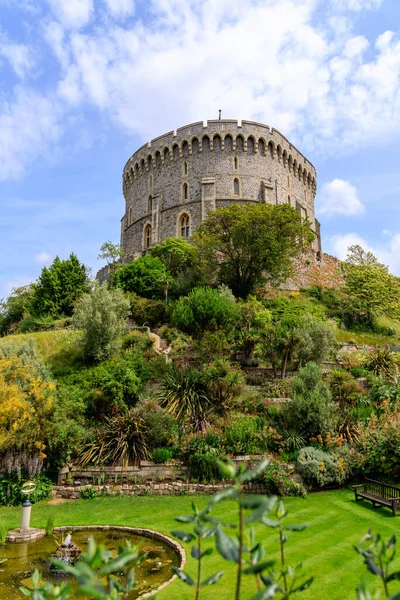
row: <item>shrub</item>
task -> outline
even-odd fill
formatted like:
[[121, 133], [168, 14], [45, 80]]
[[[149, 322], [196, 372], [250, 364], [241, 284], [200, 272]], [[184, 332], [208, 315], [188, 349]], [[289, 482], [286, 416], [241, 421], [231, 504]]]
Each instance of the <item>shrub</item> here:
[[287, 427], [299, 433], [308, 439], [319, 434], [324, 434], [329, 431], [333, 431], [335, 423], [335, 406], [332, 401], [330, 391], [328, 386], [322, 379], [322, 374], [320, 368], [314, 363], [307, 363], [309, 364], [299, 370], [298, 375], [293, 378], [292, 383], [292, 401], [285, 404], [283, 411], [287, 421]]
[[395, 405], [392, 409], [388, 401], [384, 402], [380, 416], [372, 415], [361, 437], [359, 447], [364, 458], [362, 468], [363, 473], [366, 475], [395, 479], [400, 476], [400, 413], [399, 408]]
[[359, 366], [355, 366], [357, 367], [353, 367], [350, 369], [350, 373], [356, 378], [364, 378], [369, 376], [370, 372], [366, 368]]
[[187, 423], [196, 430], [200, 431], [207, 428], [207, 419], [212, 407], [208, 393], [204, 375], [196, 369], [179, 369], [172, 364], [165, 375], [160, 402], [161, 406], [178, 419], [183, 424]]
[[165, 303], [160, 300], [154, 300], [136, 296], [132, 294], [131, 297], [131, 315], [137, 324], [142, 325], [146, 324], [152, 327], [161, 322], [165, 321], [166, 315]]
[[369, 358], [366, 365], [368, 369], [374, 373], [377, 376], [389, 382], [393, 382], [397, 379], [399, 372], [399, 363], [396, 354], [386, 347], [387, 348], [377, 348]]
[[238, 416], [233, 422], [228, 424], [223, 434], [223, 445], [226, 453], [235, 455], [242, 454], [252, 454], [261, 453], [267, 449], [267, 441], [264, 437], [262, 432], [265, 423], [264, 419], [257, 417], [250, 417]]
[[161, 449], [165, 450], [166, 447], [171, 445], [178, 433], [178, 424], [176, 418], [172, 415], [168, 413], [160, 406], [156, 400], [151, 399], [141, 400], [136, 409], [137, 413], [143, 421], [146, 433], [145, 434], [147, 444], [150, 449], [154, 449], [153, 458], [157, 449]]
[[143, 359], [140, 355], [133, 355], [105, 361], [101, 364], [91, 368], [77, 371], [64, 379], [64, 383], [70, 392], [76, 387], [80, 388], [82, 398], [84, 402], [87, 416], [98, 418], [105, 414], [109, 414], [113, 412], [125, 412], [136, 404], [144, 383], [147, 379], [147, 371]]
[[192, 433], [182, 438], [182, 452], [185, 457], [198, 453], [201, 454], [210, 454], [214, 456], [220, 456], [222, 453], [222, 440], [219, 434], [210, 429], [204, 432]]
[[53, 315], [47, 314], [32, 316], [28, 315], [21, 321], [18, 329], [20, 333], [32, 332], [41, 331], [51, 330], [55, 328], [56, 321]]
[[152, 457], [154, 462], [159, 464], [168, 462], [172, 459], [173, 455], [173, 451], [169, 448], [156, 448], [152, 453]]
[[219, 357], [221, 358], [231, 354], [231, 343], [223, 330], [219, 330], [215, 331], [205, 331], [201, 338], [197, 341], [196, 349], [204, 360], [208, 362]]
[[206, 288], [194, 288], [186, 298], [181, 297], [176, 304], [172, 316], [172, 320], [173, 324], [183, 331], [191, 335], [201, 336], [205, 330], [216, 330], [222, 327], [227, 331], [232, 329], [237, 321], [239, 315], [237, 306], [235, 302], [225, 295], [221, 295], [216, 289]]
[[245, 379], [241, 371], [238, 367], [232, 366], [229, 360], [218, 358], [204, 369], [204, 374], [210, 398], [215, 406], [222, 411], [226, 410], [232, 399], [240, 395], [243, 389]]
[[188, 474], [190, 478], [200, 482], [211, 483], [223, 479], [217, 463], [217, 458], [215, 455], [199, 453], [195, 453], [189, 457], [188, 466]]
[[80, 491], [80, 498], [83, 499], [87, 499], [87, 500], [95, 498], [97, 495], [97, 491], [91, 486], [89, 486], [84, 489]]
[[100, 362], [112, 356], [120, 347], [120, 337], [126, 323], [129, 312], [129, 303], [121, 290], [109, 290], [105, 282], [101, 286], [96, 283], [91, 294], [85, 294], [77, 301], [73, 317], [73, 323], [76, 328], [83, 329], [83, 344], [84, 356], [87, 361]]
[[271, 461], [269, 465], [266, 468], [263, 474], [263, 480], [267, 488], [269, 494], [281, 496], [299, 496], [305, 498], [307, 494], [306, 490], [303, 485], [294, 481], [278, 461]]
[[152, 339], [145, 333], [134, 329], [125, 334], [122, 340], [122, 346], [124, 349], [131, 348], [136, 349], [134, 350], [142, 353], [153, 348], [154, 343]]
[[299, 337], [300, 339], [298, 351], [299, 362], [304, 365], [308, 362], [312, 361], [319, 363], [326, 359], [330, 352], [334, 339], [334, 332], [332, 327], [329, 323], [322, 321], [310, 314], [306, 314], [303, 318], [299, 330]]
[[352, 462], [349, 453], [347, 449], [338, 449], [333, 452], [328, 453], [316, 448], [310, 447], [306, 447], [300, 451], [297, 464], [297, 468], [300, 474], [306, 482], [313, 486], [322, 487], [329, 485], [343, 485], [350, 476], [352, 471]]

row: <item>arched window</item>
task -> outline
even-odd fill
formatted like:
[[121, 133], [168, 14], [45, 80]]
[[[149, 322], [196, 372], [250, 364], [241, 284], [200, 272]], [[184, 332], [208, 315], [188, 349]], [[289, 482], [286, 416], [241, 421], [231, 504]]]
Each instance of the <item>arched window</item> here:
[[153, 205], [152, 196], [150, 195], [148, 199], [148, 213], [152, 212]]
[[188, 184], [186, 183], [184, 183], [182, 189], [182, 199], [184, 200], [188, 200]]
[[186, 160], [183, 165], [183, 171], [184, 175], [187, 175], [188, 173], [188, 166]]
[[239, 196], [239, 190], [240, 192], [239, 183], [239, 179], [235, 178], [234, 181], [234, 187], [233, 191], [235, 196]]
[[190, 218], [188, 214], [184, 213], [180, 218], [179, 223], [179, 230], [181, 237], [185, 238], [189, 238], [190, 236]]
[[237, 170], [238, 168], [238, 159], [235, 155], [234, 162], [234, 169]]
[[147, 226], [146, 224], [144, 235], [144, 245], [145, 249], [146, 249], [150, 248], [151, 242], [151, 229], [152, 229], [150, 224], [148, 224]]

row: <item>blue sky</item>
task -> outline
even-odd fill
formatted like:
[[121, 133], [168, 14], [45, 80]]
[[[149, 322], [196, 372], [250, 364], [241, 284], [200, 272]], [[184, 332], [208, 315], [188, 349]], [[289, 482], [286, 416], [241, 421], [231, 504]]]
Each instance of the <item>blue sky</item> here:
[[0, 265], [0, 298], [14, 287], [32, 282], [57, 254], [64, 259], [72, 251], [95, 272], [102, 264], [96, 259], [101, 244], [108, 239], [119, 241], [119, 222], [124, 210], [121, 183], [122, 168], [131, 154], [145, 141], [190, 122], [216, 118], [221, 107], [225, 118], [258, 120], [281, 130], [314, 164], [318, 173], [317, 215], [322, 224], [323, 250], [344, 259], [348, 244], [361, 243], [400, 276], [400, 32], [400, 0], [146, 0], [0, 0]]

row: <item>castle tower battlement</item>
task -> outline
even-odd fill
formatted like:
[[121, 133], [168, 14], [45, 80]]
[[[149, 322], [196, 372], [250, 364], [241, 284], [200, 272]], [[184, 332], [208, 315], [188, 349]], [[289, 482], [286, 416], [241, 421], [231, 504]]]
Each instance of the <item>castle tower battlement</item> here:
[[266, 125], [250, 121], [222, 120], [210, 120], [205, 124], [201, 121], [184, 126], [155, 138], [138, 149], [127, 162], [123, 171], [123, 192], [127, 209], [121, 221], [121, 243], [128, 261], [147, 251], [151, 246], [171, 236], [190, 238], [194, 230], [208, 215], [210, 211], [234, 203], [259, 202], [274, 204], [290, 203], [304, 218], [308, 218], [317, 236], [314, 246], [314, 251], [320, 251], [319, 224], [315, 219], [314, 202], [316, 191], [316, 170], [310, 161], [302, 154], [278, 131]]

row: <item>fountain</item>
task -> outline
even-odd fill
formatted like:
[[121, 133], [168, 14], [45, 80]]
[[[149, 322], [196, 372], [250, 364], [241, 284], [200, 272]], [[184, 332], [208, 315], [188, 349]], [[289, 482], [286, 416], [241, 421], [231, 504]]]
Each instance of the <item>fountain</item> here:
[[152, 594], [161, 586], [163, 587], [174, 578], [172, 566], [183, 568], [186, 559], [184, 551], [177, 542], [155, 531], [127, 527], [109, 526], [84, 526], [80, 527], [66, 527], [54, 528], [52, 534], [32, 543], [0, 544], [0, 599], [5, 600], [20, 600], [24, 597], [19, 590], [20, 586], [31, 588], [31, 575], [35, 569], [39, 570], [44, 581], [58, 583], [60, 576], [65, 574], [51, 567], [51, 561], [53, 557], [73, 563], [79, 560], [80, 552], [85, 550], [88, 540], [92, 535], [97, 543], [103, 545], [106, 549], [116, 553], [118, 548], [128, 540], [135, 546], [141, 544], [142, 550], [148, 554], [147, 558], [135, 567], [137, 586], [129, 596], [130, 600]]
[[[68, 534], [65, 539], [58, 547], [54, 557], [68, 564], [73, 565], [78, 560], [81, 550], [76, 544], [72, 542], [71, 534]], [[50, 564], [50, 571], [54, 574], [61, 577], [65, 577], [66, 573], [52, 564]]]

